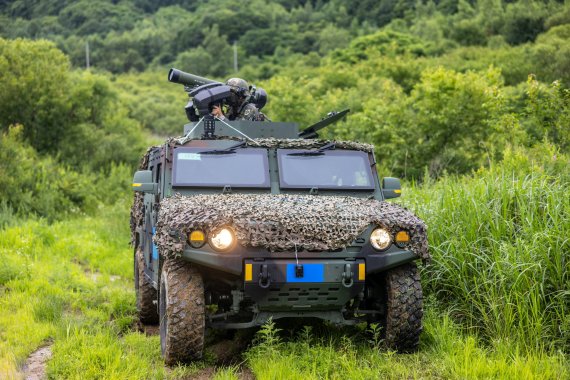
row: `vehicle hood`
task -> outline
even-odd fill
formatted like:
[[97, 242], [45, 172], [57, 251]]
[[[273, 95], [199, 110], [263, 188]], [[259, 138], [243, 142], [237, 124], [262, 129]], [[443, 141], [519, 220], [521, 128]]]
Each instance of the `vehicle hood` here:
[[384, 227], [393, 233], [403, 229], [408, 231], [411, 236], [410, 247], [420, 258], [429, 259], [425, 223], [411, 212], [396, 204], [370, 199], [336, 196], [251, 194], [216, 194], [191, 196], [177, 195], [161, 200], [156, 233], [154, 240], [163, 254], [167, 256], [178, 256], [183, 250], [186, 244], [186, 237], [191, 230], [199, 229], [208, 234], [223, 226], [233, 226], [238, 241], [242, 246], [264, 247], [272, 251], [294, 250], [295, 246], [308, 250], [325, 250], [342, 248], [352, 242], [372, 223]]

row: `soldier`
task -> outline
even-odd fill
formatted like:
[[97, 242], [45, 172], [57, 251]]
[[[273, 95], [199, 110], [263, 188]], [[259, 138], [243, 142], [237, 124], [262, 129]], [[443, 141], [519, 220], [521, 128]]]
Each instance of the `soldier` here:
[[226, 117], [220, 106], [214, 106], [212, 110], [212, 115], [222, 120], [228, 119], [233, 120], [262, 121], [266, 120], [266, 116], [258, 110], [258, 108], [253, 104], [248, 102], [248, 97], [250, 94], [250, 88], [248, 83], [244, 79], [238, 78], [232, 78], [227, 80], [225, 84], [231, 87], [232, 95], [233, 95], [229, 102], [229, 109]]

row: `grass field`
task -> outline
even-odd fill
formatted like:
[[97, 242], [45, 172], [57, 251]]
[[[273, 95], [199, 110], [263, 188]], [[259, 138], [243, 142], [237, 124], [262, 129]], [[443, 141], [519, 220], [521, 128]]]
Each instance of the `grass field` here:
[[[95, 214], [50, 224], [32, 219], [13, 224], [0, 232], [0, 379], [21, 378], [21, 368], [29, 354], [42, 345], [52, 344], [53, 356], [47, 366], [47, 377], [57, 379], [172, 379], [191, 378], [207, 369], [215, 379], [236, 379], [245, 366], [259, 379], [487, 378], [538, 379], [570, 378], [570, 364], [567, 355], [570, 342], [570, 266], [570, 210], [569, 175], [558, 167], [528, 162], [514, 171], [506, 162], [505, 166], [480, 172], [473, 178], [448, 179], [404, 190], [404, 201], [428, 222], [434, 262], [423, 269], [423, 285], [428, 295], [421, 348], [417, 354], [402, 355], [384, 350], [380, 341], [364, 331], [364, 327], [340, 330], [321, 323], [291, 331], [269, 323], [258, 332], [253, 345], [231, 364], [219, 365], [213, 353], [207, 352], [205, 360], [193, 365], [166, 369], [161, 362], [158, 337], [142, 333], [137, 330], [132, 281], [132, 250], [129, 246], [128, 215], [130, 198], [111, 206], [101, 206]], [[519, 167], [524, 158], [514, 157]]]

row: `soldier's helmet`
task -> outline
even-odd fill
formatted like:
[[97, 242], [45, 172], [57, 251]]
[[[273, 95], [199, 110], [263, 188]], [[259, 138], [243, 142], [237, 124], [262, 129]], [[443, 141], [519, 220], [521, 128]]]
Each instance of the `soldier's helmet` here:
[[231, 78], [226, 81], [226, 85], [230, 86], [234, 93], [240, 97], [245, 97], [245, 96], [249, 95], [249, 86], [248, 82], [243, 79], [239, 78]]

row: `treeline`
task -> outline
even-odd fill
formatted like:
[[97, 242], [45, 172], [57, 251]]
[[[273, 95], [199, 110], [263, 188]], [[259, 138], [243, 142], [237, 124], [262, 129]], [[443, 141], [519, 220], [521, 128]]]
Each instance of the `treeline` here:
[[[311, 54], [315, 61], [332, 50], [346, 47], [353, 38], [371, 33], [383, 27], [408, 32], [428, 42], [424, 49], [436, 54], [441, 54], [459, 46], [516, 46], [534, 41], [538, 35], [555, 26], [570, 23], [570, 6], [560, 1], [443, 0], [437, 1], [385, 0], [376, 1], [322, 0], [311, 1], [291, 0], [233, 2], [229, 0], [197, 1], [184, 0], [157, 2], [141, 0], [83, 0], [72, 2], [57, 0], [42, 1], [31, 5], [25, 0], [0, 2], [0, 36], [7, 38], [46, 38], [54, 41], [70, 58], [75, 67], [85, 66], [85, 46], [89, 43], [92, 66], [116, 73], [139, 71], [164, 65], [176, 65], [200, 75], [227, 76], [233, 72], [233, 43], [237, 45], [240, 65], [259, 65], [271, 59], [281, 64], [287, 57]], [[266, 71], [266, 77], [272, 75], [273, 71]]]

